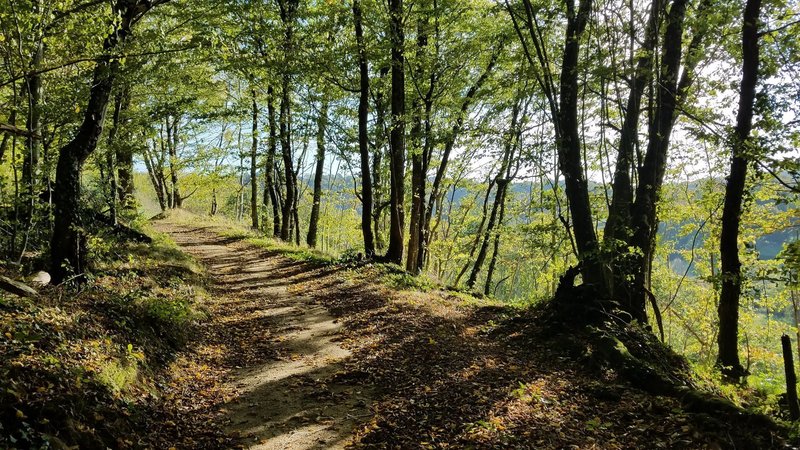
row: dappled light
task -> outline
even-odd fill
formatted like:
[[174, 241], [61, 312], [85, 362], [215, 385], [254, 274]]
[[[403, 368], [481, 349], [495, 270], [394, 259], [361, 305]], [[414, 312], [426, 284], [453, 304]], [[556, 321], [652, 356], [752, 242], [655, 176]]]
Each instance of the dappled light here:
[[0, 15], [0, 449], [402, 449], [800, 449], [800, 208], [800, 0], [2, 0]]

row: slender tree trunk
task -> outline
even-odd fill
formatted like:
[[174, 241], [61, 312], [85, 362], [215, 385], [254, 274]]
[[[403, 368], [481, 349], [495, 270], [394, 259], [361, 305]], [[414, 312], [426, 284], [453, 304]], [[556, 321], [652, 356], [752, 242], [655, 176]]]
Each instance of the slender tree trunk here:
[[[376, 118], [375, 137], [375, 146], [373, 150], [372, 179], [373, 183], [373, 215], [372, 219], [374, 230], [375, 247], [377, 252], [385, 249], [386, 245], [382, 231], [382, 224], [383, 212], [385, 208], [383, 201], [382, 169], [384, 149], [385, 144], [387, 140], [386, 129], [386, 106], [383, 100], [383, 93], [379, 91], [375, 93], [375, 114]], [[383, 67], [380, 72], [380, 79], [383, 80], [389, 72], [388, 67]]]
[[[484, 295], [490, 295], [492, 286], [493, 278], [497, 263], [501, 237], [499, 232], [495, 233], [492, 256], [490, 262], [487, 273], [484, 290]], [[498, 220], [498, 226], [502, 226], [504, 220], [505, 210], [505, 197], [500, 205], [500, 210]], [[504, 190], [504, 198], [508, 191]]]
[[431, 239], [431, 224], [435, 200], [441, 196], [442, 183], [446, 174], [451, 152], [455, 146], [456, 141], [463, 129], [464, 121], [479, 91], [488, 79], [491, 74], [504, 47], [502, 41], [494, 50], [487, 66], [476, 81], [469, 89], [462, 100], [459, 112], [447, 136], [439, 165], [436, 171], [431, 187], [431, 192], [425, 207], [423, 222], [421, 229], [420, 259], [423, 261], [427, 260], [427, 254]]
[[109, 130], [107, 138], [106, 163], [108, 167], [109, 195], [108, 201], [112, 223], [116, 225], [118, 221], [117, 194], [118, 190], [117, 165], [116, 158], [117, 153], [116, 149], [119, 145], [118, 136], [121, 124], [122, 103], [117, 95], [114, 102], [112, 117], [112, 125]]
[[785, 377], [787, 390], [786, 397], [791, 421], [797, 421], [800, 417], [800, 404], [798, 403], [797, 384], [797, 379], [791, 345], [791, 338], [784, 333], [781, 338]]
[[[115, 152], [117, 168], [118, 188], [117, 194], [121, 205], [124, 209], [132, 210], [135, 206], [134, 199], [133, 156], [132, 147], [129, 142], [121, 142], [117, 141], [115, 148]], [[123, 116], [130, 106], [130, 93], [127, 86], [115, 96], [115, 111], [119, 110], [120, 116]], [[121, 117], [119, 127], [124, 127], [128, 120]], [[129, 132], [124, 135], [129, 136]]]
[[604, 281], [601, 266], [597, 260], [597, 242], [591, 208], [587, 181], [583, 175], [582, 148], [579, 131], [578, 112], [578, 70], [580, 42], [591, 12], [592, 0], [580, 0], [579, 10], [575, 11], [574, 0], [567, 0], [568, 18], [560, 82], [560, 95], [558, 119], [558, 157], [559, 167], [564, 176], [566, 193], [572, 218], [574, 235], [579, 257], [584, 265], [584, 282], [595, 287], [598, 292], [604, 292]]
[[309, 247], [315, 248], [317, 244], [318, 223], [319, 221], [322, 190], [322, 182], [325, 160], [325, 143], [328, 119], [328, 99], [322, 99], [320, 110], [317, 126], [318, 125], [316, 144], [317, 148], [315, 174], [314, 179], [313, 202], [306, 241]]
[[[362, 13], [360, 0], [353, 0], [353, 10], [355, 33], [358, 50], [360, 85], [360, 93], [358, 113], [358, 137], [361, 172], [361, 197], [362, 201], [361, 228], [364, 241], [365, 256], [369, 259], [375, 256], [375, 241], [372, 227], [373, 211], [373, 188], [370, 170], [370, 156], [368, 134], [369, 92], [370, 88], [368, 66], [362, 26]], [[380, 152], [379, 148], [376, 153]]]
[[[8, 145], [9, 141], [11, 141], [11, 133], [3, 133], [2, 141], [0, 141], [0, 164], [2, 164]], [[17, 112], [14, 108], [9, 114], [8, 125], [14, 126], [16, 122], [16, 116]]]
[[276, 116], [274, 104], [274, 90], [271, 84], [268, 88], [268, 111], [269, 133], [268, 152], [265, 170], [265, 202], [268, 197], [272, 206], [273, 236], [275, 237], [280, 236], [281, 222], [281, 207], [276, 191], [276, 187], [273, 176], [275, 168], [275, 157], [277, 153], [277, 131]]
[[[28, 131], [25, 156], [23, 160], [22, 181], [26, 191], [25, 205], [22, 210], [23, 214], [22, 220], [30, 227], [32, 223], [34, 210], [38, 197], [37, 193], [39, 182], [39, 172], [42, 147], [42, 125], [41, 114], [42, 76], [35, 71], [41, 66], [44, 55], [44, 43], [39, 39], [32, 60], [32, 73], [25, 77], [24, 81], [28, 110], [26, 125]], [[37, 2], [37, 10], [41, 10], [41, 2]]]
[[487, 225], [482, 237], [479, 251], [469, 277], [466, 283], [467, 287], [471, 289], [475, 286], [479, 274], [487, 255], [489, 244], [496, 224], [500, 209], [500, 205], [504, 202], [505, 193], [509, 179], [497, 179], [497, 188], [492, 208]]
[[403, 15], [404, 11], [403, 0], [389, 0], [390, 28], [390, 33], [392, 45], [391, 56], [392, 63], [391, 70], [392, 85], [391, 100], [392, 125], [390, 133], [390, 154], [390, 236], [386, 259], [390, 262], [401, 264], [403, 257], [404, 233], [404, 194], [405, 160], [405, 117], [406, 112], [405, 97], [405, 72]]
[[258, 108], [256, 92], [254, 88], [251, 93], [252, 95], [252, 144], [250, 157], [251, 161], [250, 172], [251, 196], [250, 206], [251, 208], [251, 226], [253, 230], [258, 230], [259, 228], [258, 184], [257, 175], [258, 153]]
[[[298, 0], [279, 0], [280, 15], [284, 28], [284, 37], [283, 48], [284, 64], [282, 76], [280, 111], [280, 137], [283, 163], [285, 175], [285, 200], [283, 206], [280, 236], [283, 241], [290, 242], [292, 238], [293, 225], [296, 225], [299, 221], [297, 217], [296, 204], [297, 197], [296, 192], [297, 186], [294, 172], [291, 142], [291, 72], [289, 66], [293, 50], [293, 43], [294, 17], [298, 4]], [[299, 240], [299, 234], [296, 234], [296, 240]]]
[[280, 108], [280, 132], [281, 150], [283, 162], [285, 185], [285, 200], [283, 206], [280, 236], [283, 241], [291, 242], [292, 215], [294, 208], [295, 191], [296, 185], [294, 184], [292, 152], [291, 145], [291, 138], [289, 135], [289, 116], [291, 112], [290, 108], [289, 87], [288, 76], [286, 76], [283, 85], [283, 91]]
[[[407, 251], [406, 270], [412, 274], [418, 274], [421, 269], [420, 259], [421, 255], [423, 221], [425, 210], [425, 190], [427, 169], [425, 163], [428, 158], [428, 144], [431, 140], [430, 132], [430, 109], [432, 102], [433, 91], [436, 85], [436, 79], [435, 74], [431, 72], [429, 85], [424, 96], [420, 95], [415, 96], [413, 107], [411, 137], [412, 146], [411, 155], [412, 172], [411, 177], [411, 205], [409, 225], [409, 235]], [[427, 16], [419, 19], [417, 23], [416, 70], [416, 78], [420, 79], [424, 78], [426, 69], [423, 62], [428, 45], [428, 23]], [[423, 120], [425, 124], [425, 135], [423, 144]], [[418, 92], [423, 89], [420, 85], [414, 90]], [[423, 118], [423, 107], [426, 112]]]
[[[655, 45], [658, 33], [658, 18], [660, 10], [660, 0], [652, 0], [650, 14], [645, 33], [645, 41], [639, 51], [639, 56], [636, 62], [636, 71], [632, 81], [620, 135], [620, 140], [614, 175], [612, 191], [613, 195], [604, 231], [604, 242], [609, 246], [627, 245], [630, 238], [631, 226], [630, 208], [633, 202], [633, 187], [631, 177], [631, 172], [635, 159], [634, 153], [638, 141], [639, 123], [639, 118], [641, 110], [641, 99], [647, 86], [652, 78]], [[617, 287], [615, 282], [611, 287]]]
[[164, 185], [161, 178], [157, 172], [158, 170], [163, 172], [161, 168], [157, 166], [151, 156], [147, 146], [144, 148], [144, 161], [160, 207], [161, 211], [165, 211], [169, 207], [165, 194]]
[[166, 120], [167, 124], [166, 128], [167, 132], [166, 147], [167, 147], [171, 188], [171, 207], [178, 209], [182, 207], [182, 198], [180, 193], [179, 184], [178, 165], [179, 161], [178, 156], [179, 132], [180, 118], [179, 114], [171, 118], [168, 116]]
[[[40, 41], [37, 45], [33, 55], [31, 67], [33, 72], [24, 78], [24, 83], [28, 106], [28, 113], [26, 123], [26, 127], [29, 133], [26, 139], [27, 143], [27, 151], [23, 162], [22, 181], [29, 191], [31, 202], [35, 196], [35, 187], [41, 152], [42, 143], [41, 130], [41, 112], [42, 80], [41, 75], [36, 72], [42, 63], [44, 56], [44, 44]], [[40, 3], [37, 9], [41, 9]]]
[[496, 179], [493, 179], [488, 185], [483, 201], [481, 221], [480, 221], [478, 229], [472, 244], [470, 250], [467, 260], [458, 274], [454, 282], [454, 286], [458, 286], [462, 277], [473, 264], [472, 259], [480, 243], [484, 233], [484, 229], [488, 216], [488, 201], [492, 190], [496, 183]]
[[750, 162], [748, 147], [753, 118], [759, 65], [759, 40], [758, 29], [761, 0], [748, 0], [744, 9], [742, 36], [743, 72], [740, 88], [739, 106], [733, 140], [731, 169], [726, 186], [720, 240], [721, 274], [722, 283], [718, 310], [719, 320], [718, 349], [717, 363], [726, 377], [732, 380], [738, 380], [746, 375], [746, 370], [740, 364], [738, 350], [738, 315], [742, 276], [738, 245], [744, 191], [747, 173], [747, 167]]
[[[503, 154], [499, 170], [495, 180], [497, 187], [496, 193], [488, 223], [482, 237], [481, 246], [469, 277], [467, 283], [468, 288], [472, 289], [475, 285], [478, 277], [486, 258], [493, 233], [505, 201], [507, 188], [511, 181], [510, 168], [511, 163], [517, 144], [521, 119], [520, 114], [522, 100], [522, 91], [513, 105], [511, 122], [506, 135]], [[491, 282], [490, 278], [486, 281]]]
[[649, 137], [648, 146], [643, 162], [638, 171], [638, 184], [636, 192], [636, 199], [631, 210], [633, 230], [632, 245], [639, 250], [635, 258], [632, 293], [628, 299], [623, 298], [623, 308], [632, 315], [633, 319], [645, 323], [647, 319], [646, 314], [646, 303], [649, 287], [649, 279], [655, 246], [656, 233], [658, 228], [657, 207], [666, 167], [668, 149], [675, 116], [677, 84], [682, 51], [683, 26], [687, 0], [675, 0], [668, 13], [662, 53], [663, 57], [657, 84], [655, 114], [648, 131]]

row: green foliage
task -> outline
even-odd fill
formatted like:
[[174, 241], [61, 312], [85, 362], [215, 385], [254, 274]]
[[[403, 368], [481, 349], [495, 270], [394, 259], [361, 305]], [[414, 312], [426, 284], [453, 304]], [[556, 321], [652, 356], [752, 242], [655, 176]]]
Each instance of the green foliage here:
[[[121, 221], [140, 230], [161, 208], [156, 196], [180, 191], [184, 208], [197, 215], [177, 219], [231, 228], [225, 235], [312, 264], [358, 265], [362, 246], [356, 111], [359, 84], [351, 2], [301, 1], [293, 25], [293, 50], [284, 49], [285, 29], [277, 2], [182, 0], [162, 5], [138, 21], [130, 39], [111, 56], [122, 63], [111, 98], [131, 97], [111, 138], [111, 104], [102, 137], [84, 172], [82, 207], [88, 212], [109, 213], [116, 196], [110, 186], [119, 173], [119, 154], [132, 151], [137, 210], [118, 208]], [[567, 11], [561, 2], [533, 1], [546, 65], [531, 67], [525, 53], [536, 52], [528, 32], [514, 27], [526, 13], [521, 2], [422, 0], [407, 8], [405, 52], [408, 156], [430, 149], [426, 189], [442, 161], [447, 139], [454, 139], [440, 198], [435, 198], [426, 268], [420, 276], [406, 274], [401, 267], [375, 264], [387, 284], [400, 289], [430, 290], [449, 286], [458, 296], [474, 263], [480, 238], [499, 243], [493, 278], [487, 289], [487, 262], [479, 273], [475, 288], [504, 304], [531, 305], [554, 295], [560, 275], [577, 262], [571, 231], [571, 220], [551, 124], [550, 99], [542, 89], [542, 78], [557, 84]], [[710, 37], [684, 61], [699, 60], [697, 78], [683, 100], [658, 211], [661, 224], [650, 286], [664, 317], [666, 341], [714, 382], [719, 286], [719, 227], [736, 90], [740, 55], [741, 2], [717, 2], [710, 11], [690, 7], [686, 22], [686, 44], [705, 31]], [[29, 152], [23, 135], [2, 134], [4, 153], [0, 162], [0, 242], [4, 259], [35, 271], [46, 265], [52, 222], [52, 204], [35, 199], [52, 184], [59, 147], [77, 133], [96, 60], [115, 17], [110, 2], [26, 1], [0, 3], [0, 50], [4, 63], [0, 84], [1, 123], [23, 128], [34, 109], [26, 97], [26, 75], [40, 72], [43, 84], [41, 160], [31, 187], [20, 181]], [[740, 342], [752, 385], [772, 397], [782, 389], [778, 336], [797, 335], [800, 246], [797, 242], [798, 145], [797, 106], [798, 31], [796, 4], [777, 1], [765, 3], [762, 63], [754, 136], [745, 149], [756, 161], [748, 182], [740, 245], [744, 270]], [[149, 341], [155, 337], [178, 346], [202, 315], [201, 269], [160, 237], [152, 247], [125, 244], [85, 214], [91, 292], [101, 296], [120, 332]], [[647, 15], [646, 2], [607, 2], [595, 5], [579, 59], [581, 142], [591, 204], [600, 234], [610, 200], [613, 171], [628, 92]], [[317, 137], [314, 124], [323, 98], [331, 104], [317, 250], [278, 241], [271, 237], [272, 208], [264, 203], [266, 153], [269, 146], [267, 104], [270, 87], [278, 98], [286, 74], [293, 154], [288, 157], [298, 174], [298, 235], [305, 234], [313, 200], [310, 186]], [[362, 0], [370, 81], [369, 140], [377, 197], [378, 242], [387, 238], [389, 94], [391, 85], [389, 19], [385, 5], [375, 0]], [[519, 155], [510, 163], [517, 168], [506, 199], [504, 221], [486, 233], [486, 211], [495, 199], [504, 146], [509, 140], [511, 111], [518, 98], [523, 99]], [[106, 385], [119, 392], [133, 376], [126, 357], [115, 357], [105, 371]], [[494, 71], [465, 110], [463, 100], [502, 41]], [[247, 192], [255, 186], [263, 230], [251, 231], [238, 227], [251, 212]], [[617, 242], [612, 263], [622, 268], [637, 262], [636, 253]], [[249, 179], [251, 138], [257, 138], [256, 179]], [[281, 193], [284, 160], [278, 155], [274, 173]], [[259, 115], [255, 136], [250, 122], [253, 98]], [[34, 330], [16, 330], [22, 343], [39, 334]], [[427, 45], [417, 40], [425, 26], [430, 27]], [[453, 135], [458, 120], [464, 120], [461, 132]], [[641, 135], [647, 126], [644, 113], [640, 119]], [[604, 426], [592, 418], [586, 427]], [[34, 201], [30, 218], [23, 212]]]
[[414, 276], [409, 274], [395, 265], [387, 264], [381, 264], [379, 267], [384, 274], [383, 279], [387, 285], [396, 289], [412, 289], [422, 291], [429, 291], [437, 287], [436, 283], [428, 277], [424, 275], [418, 276]]

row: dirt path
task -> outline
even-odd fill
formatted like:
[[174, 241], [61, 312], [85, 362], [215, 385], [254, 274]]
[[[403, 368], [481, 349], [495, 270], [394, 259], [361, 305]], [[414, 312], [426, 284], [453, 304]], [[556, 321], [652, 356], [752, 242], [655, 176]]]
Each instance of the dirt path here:
[[[214, 227], [188, 227], [160, 221], [155, 227], [170, 234], [186, 250], [207, 266], [211, 281], [211, 319], [203, 325], [185, 358], [189, 361], [174, 369], [170, 386], [178, 401], [168, 417], [177, 417], [180, 425], [163, 430], [186, 448], [231, 448], [238, 442], [249, 448], [271, 449], [358, 448], [496, 448], [519, 449], [581, 448], [783, 448], [776, 428], [742, 414], [720, 416], [686, 409], [680, 398], [653, 395], [629, 385], [616, 371], [593, 367], [569, 334], [559, 334], [532, 310], [522, 311], [500, 305], [481, 304], [446, 291], [422, 292], [390, 286], [385, 269], [372, 265], [348, 268], [346, 264], [322, 267], [291, 260], [276, 252], [259, 249], [237, 239], [222, 238]], [[197, 372], [212, 372], [202, 383], [190, 382]], [[208, 407], [194, 405], [209, 397]]]
[[190, 227], [160, 221], [154, 225], [160, 231], [168, 234], [185, 250], [206, 266], [213, 284], [209, 287], [212, 318], [205, 326], [197, 353], [207, 356], [209, 364], [220, 364], [227, 373], [224, 389], [232, 399], [223, 409], [227, 433], [241, 438], [248, 449], [288, 449], [343, 448], [350, 440], [356, 425], [369, 416], [370, 388], [355, 383], [337, 382], [351, 353], [338, 343], [341, 325], [317, 302], [295, 289], [309, 274], [302, 264], [271, 252], [221, 237], [210, 227]]

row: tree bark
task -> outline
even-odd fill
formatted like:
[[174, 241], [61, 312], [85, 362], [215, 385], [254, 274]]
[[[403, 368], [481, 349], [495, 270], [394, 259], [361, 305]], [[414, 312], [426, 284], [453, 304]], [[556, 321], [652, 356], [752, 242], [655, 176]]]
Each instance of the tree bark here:
[[486, 258], [493, 233], [504, 205], [507, 190], [512, 178], [510, 168], [517, 144], [517, 140], [521, 131], [521, 119], [520, 115], [523, 98], [523, 94], [520, 90], [513, 105], [510, 125], [506, 133], [504, 148], [499, 170], [495, 179], [497, 187], [491, 213], [484, 233], [479, 251], [466, 285], [471, 289], [475, 286], [478, 277]]
[[[382, 231], [382, 219], [386, 204], [382, 201], [384, 188], [382, 182], [382, 176], [384, 148], [387, 141], [386, 112], [386, 106], [383, 100], [383, 92], [379, 91], [375, 93], [375, 112], [376, 122], [373, 155], [372, 173], [373, 191], [373, 215], [372, 219], [374, 231], [375, 244], [376, 252], [384, 250], [386, 245]], [[386, 77], [389, 71], [389, 66], [381, 68], [380, 73], [381, 82]]]
[[109, 130], [107, 138], [106, 161], [108, 168], [109, 194], [108, 201], [112, 223], [116, 226], [118, 222], [117, 196], [118, 188], [117, 166], [116, 157], [117, 155], [116, 148], [119, 144], [117, 138], [121, 125], [122, 103], [117, 94], [114, 101], [112, 117], [112, 125]]
[[[134, 200], [134, 189], [135, 187], [133, 175], [133, 154], [132, 147], [129, 142], [120, 143], [118, 140], [115, 149], [116, 161], [117, 165], [118, 189], [117, 193], [121, 206], [126, 209], [130, 210], [135, 207]], [[124, 115], [130, 106], [130, 93], [127, 86], [120, 91], [115, 98], [115, 103], [120, 106], [115, 108], [115, 112], [118, 108], [121, 117], [119, 126], [123, 127], [128, 120], [124, 119]]]
[[392, 124], [390, 134], [390, 236], [386, 259], [390, 262], [401, 264], [403, 257], [404, 231], [404, 191], [405, 157], [405, 117], [406, 112], [405, 93], [405, 72], [403, 12], [403, 0], [389, 0], [390, 32], [392, 46], [391, 53], [391, 86], [391, 104]]
[[365, 255], [367, 259], [375, 256], [375, 239], [372, 228], [373, 210], [373, 188], [370, 170], [370, 155], [368, 134], [369, 94], [370, 89], [367, 56], [363, 33], [361, 4], [359, 0], [353, 0], [353, 10], [355, 33], [358, 51], [360, 86], [360, 94], [358, 112], [358, 137], [361, 173], [361, 198], [362, 202], [361, 227], [364, 243]]
[[[409, 235], [407, 251], [406, 270], [410, 273], [416, 275], [421, 271], [420, 249], [422, 238], [423, 219], [425, 210], [425, 189], [427, 169], [425, 162], [428, 158], [428, 144], [430, 140], [430, 115], [433, 91], [436, 85], [436, 78], [434, 73], [429, 78], [430, 82], [424, 96], [417, 95], [412, 106], [412, 118], [413, 122], [410, 135], [412, 144], [411, 157], [412, 172], [411, 177], [411, 204], [409, 226]], [[421, 79], [425, 73], [425, 69], [423, 62], [428, 42], [428, 27], [427, 18], [420, 18], [417, 23], [416, 70], [416, 78]], [[417, 86], [414, 92], [421, 92], [421, 87]], [[423, 139], [423, 120], [425, 124], [424, 137]], [[423, 108], [425, 112], [423, 118]]]
[[268, 151], [265, 169], [265, 202], [269, 199], [272, 209], [273, 237], [280, 236], [281, 222], [281, 207], [276, 190], [275, 182], [273, 177], [275, 169], [275, 159], [277, 152], [277, 132], [276, 115], [274, 103], [274, 88], [270, 85], [268, 88], [268, 114], [269, 130]]
[[458, 274], [454, 282], [454, 286], [458, 286], [462, 277], [473, 264], [472, 259], [481, 241], [489, 212], [488, 209], [488, 202], [492, 190], [496, 184], [496, 178], [493, 178], [487, 187], [486, 193], [483, 200], [482, 213], [477, 232], [470, 248], [470, 251], [467, 260]]
[[25, 156], [23, 161], [22, 182], [26, 189], [27, 196], [23, 210], [23, 220], [27, 222], [31, 220], [35, 204], [38, 197], [37, 192], [38, 176], [42, 146], [41, 128], [42, 128], [41, 114], [42, 76], [35, 71], [41, 64], [44, 57], [44, 44], [40, 41], [37, 45], [32, 61], [32, 73], [25, 77], [25, 90], [27, 98], [28, 113], [26, 123], [28, 134], [26, 140], [27, 146]]
[[169, 170], [171, 186], [171, 208], [176, 208], [178, 209], [182, 207], [182, 198], [180, 192], [179, 185], [178, 162], [179, 164], [178, 151], [179, 137], [180, 115], [176, 114], [174, 117], [167, 116], [166, 121], [166, 127], [167, 133], [166, 146], [168, 153]]
[[316, 143], [317, 147], [316, 162], [313, 191], [313, 201], [306, 241], [309, 247], [316, 248], [322, 189], [322, 182], [326, 150], [325, 146], [328, 118], [328, 99], [322, 99], [317, 125], [318, 126]]
[[[493, 251], [487, 272], [484, 290], [484, 295], [490, 295], [493, 280], [493, 276], [496, 268], [498, 258], [500, 243], [500, 234], [499, 232], [494, 235]], [[507, 193], [507, 188], [504, 192], [504, 198], [500, 205], [500, 210], [498, 218], [498, 226], [502, 226], [504, 220], [505, 210], [505, 197]]]
[[292, 215], [294, 210], [295, 190], [294, 175], [291, 144], [289, 121], [289, 116], [291, 112], [290, 103], [288, 75], [283, 83], [283, 90], [280, 107], [280, 132], [281, 150], [283, 162], [285, 185], [285, 198], [281, 214], [282, 218], [280, 236], [283, 241], [290, 242], [292, 237]]
[[781, 338], [784, 364], [784, 368], [787, 391], [787, 401], [791, 420], [796, 421], [800, 418], [800, 404], [798, 404], [797, 383], [797, 379], [793, 359], [790, 336], [784, 334]]
[[638, 170], [638, 185], [636, 191], [636, 198], [631, 209], [633, 232], [631, 243], [638, 251], [634, 261], [633, 286], [630, 290], [631, 295], [622, 299], [624, 309], [635, 319], [643, 323], [647, 321], [646, 306], [651, 268], [658, 225], [657, 206], [666, 168], [667, 156], [677, 103], [676, 99], [678, 75], [681, 61], [683, 29], [687, 0], [675, 0], [668, 13], [662, 53], [662, 61], [656, 89], [656, 101], [655, 114], [648, 131], [649, 139], [644, 161]]
[[297, 197], [296, 193], [297, 185], [293, 164], [293, 160], [291, 144], [291, 72], [289, 66], [293, 50], [293, 41], [295, 13], [298, 6], [298, 0], [279, 0], [280, 15], [284, 28], [283, 57], [284, 57], [282, 78], [280, 110], [280, 137], [283, 163], [285, 175], [285, 201], [283, 206], [280, 236], [283, 241], [288, 242], [292, 240], [293, 225], [298, 222], [297, 218], [296, 203]]
[[[620, 135], [620, 139], [613, 181], [612, 198], [606, 223], [604, 229], [604, 241], [607, 246], [617, 247], [623, 245], [627, 247], [630, 238], [631, 228], [630, 208], [633, 202], [633, 189], [631, 174], [635, 160], [634, 152], [638, 141], [639, 123], [639, 118], [641, 110], [641, 99], [647, 86], [652, 78], [654, 53], [658, 32], [658, 20], [660, 9], [660, 0], [652, 0], [650, 14], [645, 33], [645, 39], [636, 62], [636, 71], [632, 81]], [[614, 282], [613, 287], [618, 284]]]
[[165, 184], [163, 178], [163, 170], [160, 166], [156, 164], [156, 160], [150, 155], [149, 146], [144, 147], [144, 161], [160, 207], [162, 211], [166, 211], [169, 205], [166, 199], [165, 190]]
[[717, 364], [728, 379], [737, 380], [747, 375], [739, 360], [738, 347], [738, 323], [742, 276], [738, 244], [744, 192], [747, 173], [747, 167], [751, 160], [748, 144], [753, 120], [759, 64], [759, 44], [758, 26], [761, 0], [748, 0], [744, 9], [742, 36], [743, 73], [741, 83], [736, 127], [734, 132], [730, 174], [727, 180], [720, 237], [721, 276], [722, 283], [718, 311], [719, 320], [718, 349]]
[[602, 296], [606, 291], [603, 271], [597, 255], [598, 248], [588, 189], [588, 184], [583, 172], [582, 149], [579, 132], [578, 111], [578, 70], [580, 42], [588, 21], [592, 6], [592, 0], [580, 0], [579, 7], [576, 12], [574, 0], [567, 0], [568, 19], [560, 80], [557, 128], [558, 164], [565, 181], [565, 188], [573, 223], [572, 227], [579, 258], [583, 266], [583, 283], [591, 286]]
[[505, 199], [505, 194], [509, 180], [499, 178], [496, 180], [497, 188], [493, 204], [486, 228], [482, 236], [481, 243], [479, 250], [468, 279], [466, 283], [467, 287], [471, 289], [475, 286], [479, 274], [487, 255], [489, 244], [497, 221], [501, 206]]
[[250, 203], [251, 211], [251, 226], [253, 230], [258, 230], [259, 228], [258, 184], [257, 175], [258, 151], [258, 108], [256, 92], [254, 88], [251, 93], [252, 95], [252, 142], [250, 158], [251, 160], [250, 173], [251, 195]]
[[[11, 133], [5, 132], [3, 135], [2, 141], [0, 141], [0, 165], [3, 162], [6, 150], [7, 150], [8, 144], [11, 139]], [[16, 116], [17, 112], [14, 108], [9, 114], [8, 124], [13, 127], [16, 121]]]

